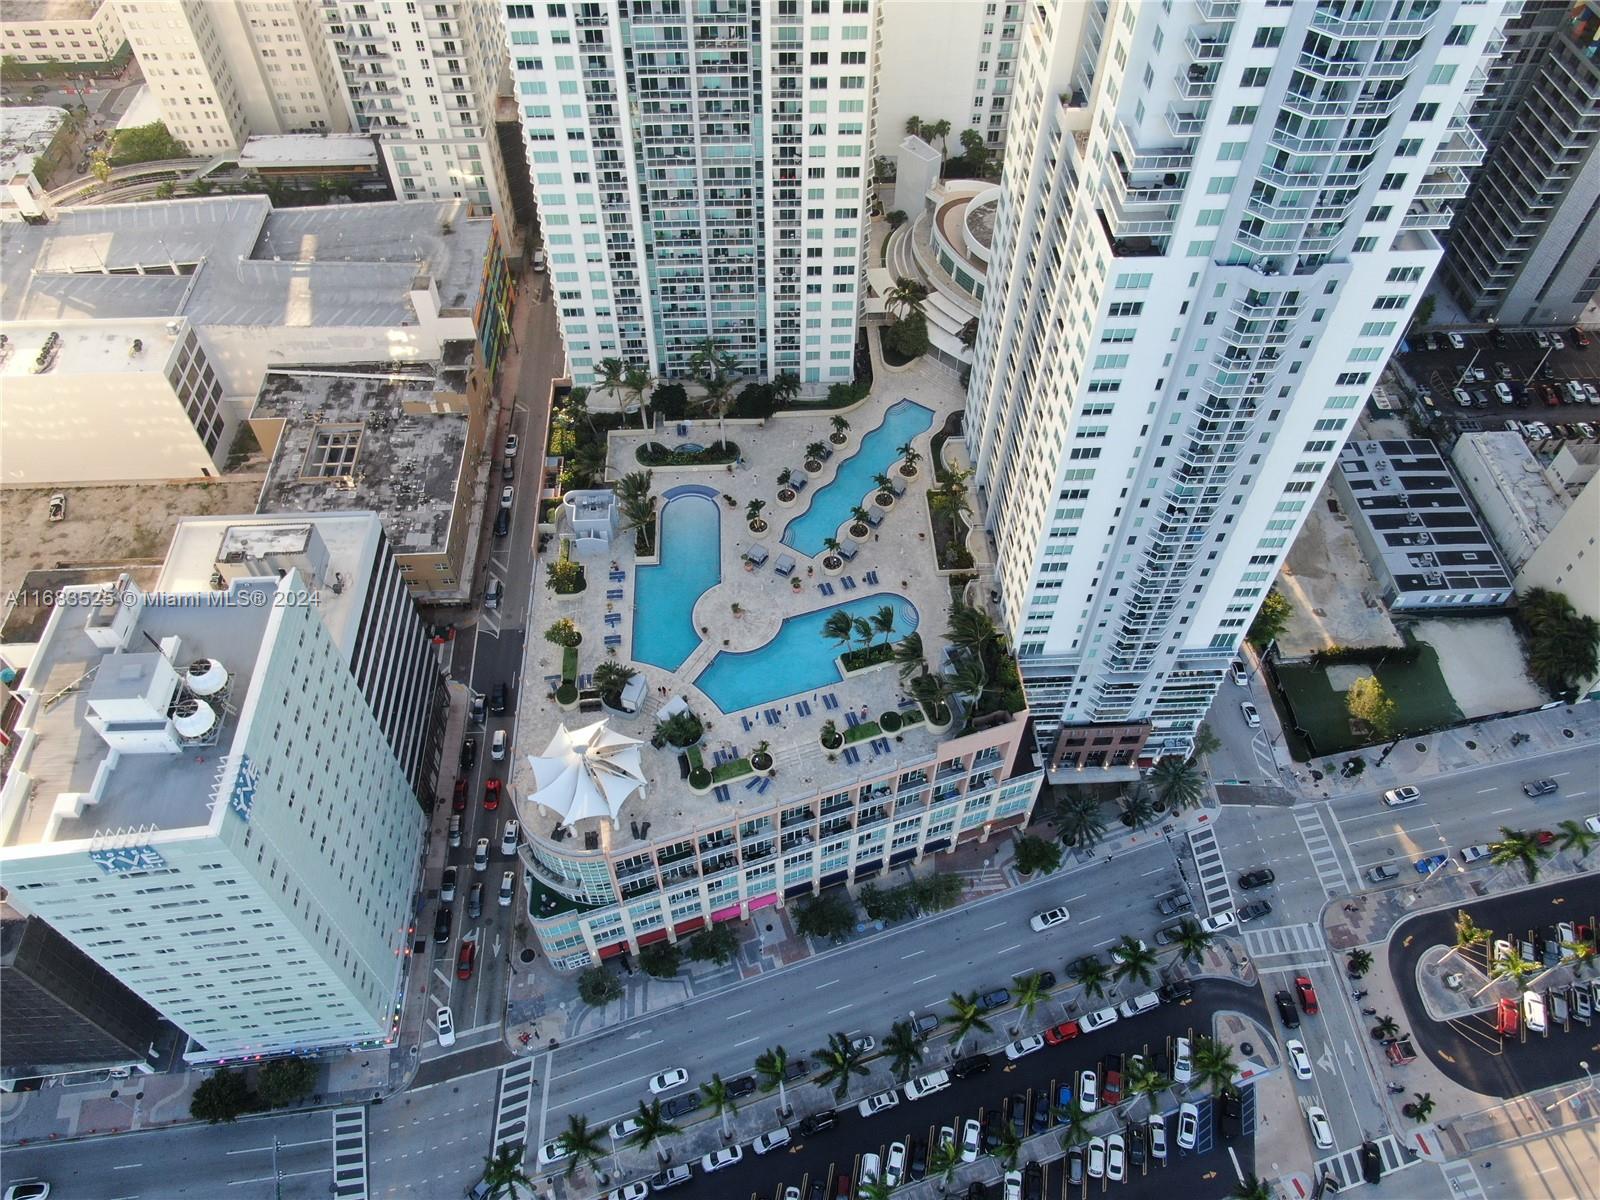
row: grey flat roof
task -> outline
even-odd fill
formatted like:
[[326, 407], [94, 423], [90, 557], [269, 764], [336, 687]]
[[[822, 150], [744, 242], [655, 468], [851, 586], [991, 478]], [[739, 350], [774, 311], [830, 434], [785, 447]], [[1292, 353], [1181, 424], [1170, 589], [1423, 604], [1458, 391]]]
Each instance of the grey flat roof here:
[[465, 201], [389, 202], [274, 211], [265, 196], [242, 196], [68, 208], [46, 226], [7, 223], [0, 230], [0, 321], [187, 316], [198, 325], [337, 326], [413, 325], [418, 321], [407, 296], [424, 276], [435, 280], [442, 308], [470, 310], [475, 303], [493, 228], [488, 220], [467, 220]]
[[[435, 385], [431, 374], [399, 374], [386, 364], [331, 373], [275, 370], [268, 373], [252, 413], [253, 418], [282, 418], [287, 422], [270, 466], [258, 508], [265, 513], [336, 512], [366, 509], [377, 513], [396, 553], [442, 552], [448, 544], [451, 517], [462, 473], [468, 429], [466, 413], [405, 413], [403, 404], [429, 405]], [[329, 476], [310, 476], [306, 473], [319, 437], [346, 436], [355, 443], [348, 484]]]

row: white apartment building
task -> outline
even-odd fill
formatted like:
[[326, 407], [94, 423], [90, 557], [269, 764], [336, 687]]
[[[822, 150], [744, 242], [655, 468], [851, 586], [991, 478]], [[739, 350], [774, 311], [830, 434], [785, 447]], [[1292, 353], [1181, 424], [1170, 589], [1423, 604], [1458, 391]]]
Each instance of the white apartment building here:
[[863, 264], [864, 222], [871, 173], [874, 6], [872, 0], [644, 0], [624, 8], [604, 2], [505, 4], [515, 84], [570, 371], [578, 382], [593, 382], [598, 361], [616, 356], [667, 377], [686, 377], [692, 352], [709, 337], [734, 356], [746, 378], [793, 372], [807, 385], [851, 379]]
[[476, 216], [498, 215], [509, 231], [513, 226], [509, 187], [494, 128], [498, 103], [509, 87], [505, 33], [499, 5], [481, 0], [324, 0], [326, 31], [342, 74], [348, 105], [357, 129], [377, 135], [396, 194], [403, 199], [466, 200]]
[[143, 593], [125, 576], [111, 594], [92, 588], [67, 589], [32, 651], [20, 662], [22, 710], [0, 798], [0, 876], [13, 906], [44, 920], [191, 1037], [190, 1059], [206, 1061], [386, 1041], [397, 1025], [425, 819], [402, 767], [328, 627], [339, 604], [358, 605], [358, 592], [333, 592], [332, 579], [293, 566], [283, 574], [211, 580], [192, 591]]
[[126, 42], [114, 0], [9, 0], [0, 10], [0, 55], [20, 63], [104, 63], [114, 60]]
[[961, 154], [960, 134], [967, 129], [978, 129], [990, 149], [1000, 153], [1004, 145], [1024, 3], [999, 0], [879, 0], [881, 16], [875, 85], [875, 155], [893, 158], [906, 132], [906, 121], [913, 116], [927, 122], [950, 120], [952, 129], [944, 141], [949, 154]]
[[349, 130], [351, 125], [336, 64], [323, 30], [319, 9], [313, 0], [116, 0], [121, 23], [170, 133], [198, 156], [236, 151], [250, 134]]
[[1165, 753], [1183, 753], [1442, 252], [1438, 237], [1482, 152], [1464, 112], [1506, 5], [1445, 0], [1306, 2], [1043, 0], [1028, 5], [988, 285], [976, 347], [966, 429], [984, 521], [996, 544], [998, 604], [1016, 645], [1040, 745], [1056, 778], [1090, 771], [1124, 773]]

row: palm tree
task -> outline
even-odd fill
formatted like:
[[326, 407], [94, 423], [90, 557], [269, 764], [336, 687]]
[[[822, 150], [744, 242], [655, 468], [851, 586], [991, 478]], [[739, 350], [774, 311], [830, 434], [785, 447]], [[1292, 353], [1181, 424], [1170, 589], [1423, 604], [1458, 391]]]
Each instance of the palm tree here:
[[978, 992], [974, 992], [965, 996], [958, 992], [953, 992], [949, 1000], [953, 1011], [949, 1021], [956, 1029], [956, 1040], [952, 1048], [952, 1057], [959, 1057], [961, 1049], [966, 1037], [975, 1030], [986, 1033], [992, 1031], [992, 1027], [984, 1020], [979, 1002]]
[[913, 631], [894, 646], [893, 659], [898, 665], [900, 679], [904, 682], [920, 672], [925, 672], [924, 648], [919, 633]]
[[948, 613], [949, 627], [946, 632], [946, 639], [952, 646], [982, 658], [999, 636], [994, 623], [985, 612], [971, 606], [958, 602], [951, 605]]
[[1414, 1100], [1402, 1106], [1402, 1114], [1419, 1123], [1425, 1122], [1436, 1106], [1435, 1102], [1430, 1093], [1419, 1092], [1414, 1094]]
[[921, 135], [926, 141], [936, 137], [940, 140], [941, 160], [945, 158], [947, 151], [946, 139], [952, 128], [949, 119], [941, 119], [930, 124], [923, 124], [921, 131]]
[[1401, 1028], [1391, 1015], [1386, 1014], [1376, 1022], [1371, 1031], [1372, 1037], [1376, 1040], [1390, 1039], [1397, 1037]]
[[881, 1176], [860, 1184], [856, 1191], [856, 1195], [862, 1200], [890, 1200], [893, 1191], [883, 1177]]
[[1089, 1115], [1083, 1109], [1078, 1095], [1074, 1095], [1065, 1107], [1057, 1106], [1054, 1114], [1057, 1120], [1065, 1126], [1062, 1143], [1066, 1147], [1082, 1142], [1087, 1138], [1089, 1131]]
[[1117, 962], [1113, 969], [1113, 977], [1119, 981], [1135, 978], [1143, 985], [1147, 986], [1151, 983], [1157, 960], [1155, 952], [1130, 935], [1125, 935], [1113, 949]]
[[851, 509], [850, 516], [852, 523], [866, 526], [869, 520], [869, 513], [864, 507], [857, 505]]
[[871, 629], [874, 634], [883, 634], [886, 645], [895, 631], [895, 613], [892, 606], [885, 605], [878, 608], [870, 617]]
[[1141, 830], [1157, 817], [1157, 810], [1154, 799], [1142, 788], [1136, 788], [1132, 794], [1121, 798], [1123, 812], [1120, 818], [1123, 824], [1135, 830]]
[[1023, 1022], [1029, 1021], [1038, 1006], [1050, 998], [1050, 990], [1044, 986], [1042, 977], [1037, 971], [1024, 975], [1012, 977], [1015, 985], [1013, 1000]]
[[864, 647], [870, 645], [874, 636], [874, 628], [872, 623], [869, 619], [862, 617], [854, 617], [852, 623], [855, 633], [855, 637], [861, 641]]
[[1191, 916], [1180, 920], [1174, 941], [1179, 948], [1181, 961], [1199, 961], [1213, 942], [1213, 935]]
[[880, 494], [892, 494], [892, 482], [889, 476], [884, 473], [879, 473], [872, 476], [872, 481]]
[[1150, 774], [1149, 781], [1156, 795], [1162, 803], [1176, 810], [1200, 807], [1205, 795], [1205, 786], [1203, 778], [1192, 762], [1175, 757], [1167, 757], [1158, 762]]
[[595, 665], [593, 672], [594, 683], [602, 696], [615, 700], [619, 699], [621, 691], [638, 673], [635, 669], [621, 662], [613, 660], [605, 660]]
[[796, 373], [789, 371], [783, 371], [774, 376], [770, 381], [769, 385], [775, 399], [780, 407], [791, 403], [799, 393], [801, 386], [801, 380]]
[[914, 1026], [908, 1020], [896, 1021], [883, 1045], [884, 1053], [890, 1057], [892, 1073], [898, 1082], [904, 1083], [923, 1060], [924, 1050], [923, 1044], [918, 1037]]
[[1084, 957], [1074, 964], [1070, 972], [1075, 984], [1084, 987], [1087, 995], [1097, 998], [1105, 996], [1105, 985], [1109, 978], [1109, 973], [1104, 963], [1096, 957]]
[[521, 1165], [525, 1151], [525, 1147], [505, 1145], [499, 1148], [493, 1157], [487, 1159], [482, 1181], [486, 1189], [485, 1200], [513, 1200], [518, 1194], [518, 1189], [525, 1188], [531, 1192], [535, 1186], [533, 1179], [524, 1172]]
[[862, 1062], [864, 1055], [844, 1033], [830, 1034], [828, 1047], [816, 1053], [824, 1068], [815, 1080], [820, 1085], [835, 1084], [834, 1098], [841, 1101], [848, 1092], [852, 1074], [867, 1075], [870, 1071]]
[[1501, 840], [1491, 844], [1491, 862], [1496, 865], [1518, 863], [1524, 868], [1529, 884], [1537, 879], [1540, 861], [1549, 855], [1547, 847], [1540, 845], [1536, 836], [1525, 831], [1500, 826]]
[[642, 1099], [638, 1104], [636, 1119], [638, 1127], [627, 1139], [629, 1145], [638, 1148], [651, 1147], [660, 1161], [666, 1161], [667, 1156], [660, 1147], [660, 1138], [681, 1132], [680, 1128], [663, 1116], [661, 1100], [653, 1100], [648, 1105]]
[[840, 609], [831, 614], [824, 622], [821, 632], [828, 639], [839, 643], [842, 649], [848, 649], [854, 637], [854, 625], [852, 619], [847, 611]]
[[920, 452], [916, 451], [911, 443], [907, 442], [897, 448], [897, 453], [902, 460], [904, 466], [913, 470], [921, 460]]
[[905, 131], [908, 136], [921, 136], [923, 124], [920, 118], [914, 115], [907, 118], [905, 125]]
[[947, 707], [952, 692], [949, 681], [943, 675], [934, 675], [925, 671], [911, 680], [908, 690], [912, 698], [922, 706], [931, 720]]
[[1021, 1139], [1012, 1125], [1008, 1124], [1002, 1129], [999, 1144], [993, 1153], [1004, 1171], [1009, 1171], [1015, 1168], [1018, 1162], [1022, 1147]]
[[941, 1140], [930, 1149], [928, 1165], [928, 1177], [937, 1181], [941, 1192], [953, 1179], [962, 1162], [958, 1146], [952, 1140]]
[[557, 1138], [563, 1153], [569, 1155], [565, 1175], [570, 1179], [583, 1163], [597, 1164], [604, 1160], [605, 1149], [601, 1139], [601, 1130], [589, 1128], [587, 1117], [581, 1114], [571, 1114], [568, 1118], [568, 1126]]
[[1511, 979], [1514, 987], [1520, 990], [1526, 980], [1540, 973], [1543, 969], [1543, 964], [1522, 958], [1514, 949], [1510, 954], [1498, 957], [1492, 963], [1489, 973], [1491, 979]]
[[601, 385], [615, 397], [617, 391], [622, 388], [629, 366], [623, 359], [616, 357], [607, 357], [598, 363], [596, 369]]
[[766, 506], [766, 502], [759, 499], [753, 499], [747, 503], [745, 514], [747, 523], [753, 525], [762, 520], [761, 514]]
[[623, 380], [623, 387], [638, 405], [641, 417], [641, 428], [647, 427], [648, 415], [645, 394], [652, 387], [654, 380], [647, 368], [631, 364]]
[[1347, 960], [1347, 968], [1350, 973], [1358, 978], [1365, 975], [1371, 968], [1373, 961], [1372, 954], [1368, 950], [1358, 948], [1350, 951]]
[[1151, 1097], [1171, 1086], [1173, 1081], [1150, 1066], [1141, 1057], [1136, 1068], [1129, 1073], [1126, 1085], [1127, 1094], [1131, 1097], [1147, 1096]]
[[1229, 1092], [1233, 1087], [1233, 1080], [1238, 1071], [1230, 1047], [1209, 1037], [1197, 1037], [1191, 1060], [1195, 1077], [1199, 1084], [1211, 1086], [1218, 1093]]
[[820, 462], [828, 457], [831, 452], [823, 441], [815, 441], [808, 444], [805, 448], [805, 457], [809, 460]]
[[1106, 829], [1099, 801], [1084, 793], [1070, 790], [1057, 804], [1053, 814], [1059, 834], [1068, 845], [1079, 847], [1095, 844], [1104, 836]]
[[895, 286], [886, 293], [885, 298], [886, 305], [893, 314], [897, 310], [903, 310], [897, 317], [903, 317], [916, 310], [918, 305], [928, 297], [930, 291], [924, 283], [901, 276], [895, 281]]
[[1254, 1173], [1250, 1171], [1237, 1184], [1231, 1194], [1232, 1200], [1273, 1200], [1273, 1193], [1269, 1185]]
[[754, 1061], [757, 1072], [761, 1079], [761, 1086], [764, 1091], [778, 1090], [780, 1103], [779, 1116], [783, 1117], [791, 1112], [786, 1099], [786, 1073], [788, 1065], [788, 1056], [783, 1046], [779, 1045], [766, 1051]]
[[655, 514], [655, 500], [651, 494], [652, 476], [651, 471], [634, 471], [618, 479], [616, 491], [620, 511], [627, 528], [636, 529], [649, 526], [653, 523]]
[[1463, 910], [1459, 910], [1455, 924], [1455, 942], [1451, 952], [1465, 951], [1488, 940], [1489, 931], [1477, 926], [1470, 914]]
[[793, 471], [789, 468], [785, 468], [778, 473], [777, 482], [780, 488], [789, 488], [793, 481]]
[[1579, 821], [1570, 819], [1558, 823], [1557, 834], [1562, 851], [1577, 850], [1580, 861], [1588, 856], [1600, 838]]
[[732, 1137], [728, 1122], [728, 1115], [738, 1111], [736, 1102], [719, 1074], [713, 1073], [711, 1081], [700, 1085], [700, 1089], [707, 1103], [721, 1119], [723, 1139], [727, 1140]]
[[850, 423], [844, 416], [836, 414], [830, 418], [834, 439], [839, 442], [843, 441], [850, 427]]
[[964, 654], [954, 661], [954, 668], [948, 678], [954, 692], [976, 700], [984, 694], [988, 686], [988, 673], [981, 659], [976, 655]]

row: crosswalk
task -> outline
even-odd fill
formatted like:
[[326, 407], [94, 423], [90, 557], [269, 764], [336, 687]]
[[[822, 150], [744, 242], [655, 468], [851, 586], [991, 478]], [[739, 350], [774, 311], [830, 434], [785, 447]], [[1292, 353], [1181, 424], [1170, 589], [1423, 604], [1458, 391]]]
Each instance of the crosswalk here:
[[[1361, 1167], [1361, 1152], [1359, 1147], [1321, 1159], [1316, 1164], [1314, 1178], [1320, 1179], [1324, 1174], [1330, 1175], [1337, 1183], [1341, 1194], [1364, 1183]], [[1386, 1135], [1376, 1141], [1385, 1178], [1391, 1173], [1415, 1165], [1417, 1160], [1405, 1157], [1394, 1135]], [[1483, 1195], [1481, 1190], [1476, 1193], [1479, 1198]], [[1468, 1193], [1458, 1192], [1462, 1196]]]
[[1234, 907], [1227, 872], [1215, 834], [1210, 824], [1189, 830], [1188, 837], [1196, 865], [1200, 887], [1208, 916], [1222, 910]]
[[1320, 883], [1328, 895], [1343, 895], [1352, 890], [1338, 852], [1324, 824], [1322, 811], [1315, 807], [1295, 807], [1293, 815]]
[[367, 1116], [365, 1107], [337, 1109], [332, 1114], [333, 1132], [334, 1180], [333, 1195], [341, 1200], [368, 1200]]
[[492, 1153], [506, 1146], [520, 1147], [526, 1144], [530, 1126], [534, 1080], [532, 1059], [523, 1059], [502, 1068], [496, 1113]]
[[1317, 927], [1309, 923], [1284, 926], [1248, 928], [1243, 932], [1246, 948], [1251, 957], [1258, 960], [1278, 956], [1290, 956], [1298, 959], [1325, 957], [1327, 952]]
[[1470, 1159], [1461, 1159], [1441, 1165], [1441, 1170], [1451, 1189], [1451, 1194], [1461, 1200], [1483, 1200], [1486, 1194]]

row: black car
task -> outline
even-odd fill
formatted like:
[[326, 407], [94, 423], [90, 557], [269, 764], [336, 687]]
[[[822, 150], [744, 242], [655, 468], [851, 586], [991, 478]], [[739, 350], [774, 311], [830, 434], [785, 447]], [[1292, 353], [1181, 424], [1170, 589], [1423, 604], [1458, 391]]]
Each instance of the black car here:
[[757, 1082], [755, 1078], [747, 1075], [727, 1082], [726, 1086], [729, 1096], [735, 1099], [743, 1098], [752, 1094], [757, 1090]]
[[1023, 1200], [1042, 1200], [1043, 1194], [1043, 1170], [1039, 1162], [1030, 1162], [1023, 1168]]
[[1268, 885], [1275, 881], [1275, 874], [1271, 869], [1261, 868], [1241, 873], [1238, 879], [1239, 886], [1243, 889], [1248, 890]]
[[1239, 1096], [1229, 1093], [1224, 1095], [1218, 1107], [1219, 1117], [1219, 1128], [1223, 1139], [1232, 1141], [1238, 1138], [1243, 1133], [1242, 1108], [1242, 1101]]
[[478, 746], [477, 738], [473, 736], [468, 736], [463, 741], [460, 753], [460, 766], [463, 772], [470, 771], [475, 764]]
[[1057, 977], [1051, 970], [1042, 970], [1037, 973], [1039, 985], [1042, 988], [1047, 990], [1055, 987], [1057, 983]]
[[662, 1115], [669, 1120], [675, 1120], [688, 1115], [700, 1107], [701, 1099], [696, 1093], [685, 1093], [662, 1102]]
[[1251, 921], [1270, 914], [1272, 910], [1271, 904], [1261, 899], [1239, 907], [1236, 911], [1236, 917], [1241, 924]]
[[986, 1012], [1007, 1006], [1012, 1001], [1008, 989], [1000, 988], [984, 994], [979, 998], [979, 1005], [980, 1011]]
[[1186, 1001], [1192, 997], [1193, 985], [1189, 979], [1172, 980], [1164, 984], [1158, 989], [1158, 994], [1163, 1003], [1178, 1003]]
[[812, 1136], [833, 1128], [838, 1123], [838, 1114], [832, 1110], [823, 1110], [803, 1119], [797, 1126], [797, 1130], [801, 1136]]
[[985, 1113], [982, 1123], [982, 1143], [985, 1153], [992, 1154], [1000, 1145], [1002, 1138], [1002, 1113], [997, 1109], [991, 1109]]
[[472, 725], [481, 727], [485, 722], [485, 698], [481, 695], [473, 695], [470, 705], [470, 721]]
[[1558, 783], [1553, 779], [1548, 778], [1524, 784], [1522, 789], [1527, 797], [1534, 798], [1554, 793], [1558, 790]]
[[809, 1065], [805, 1059], [789, 1060], [784, 1071], [785, 1084], [793, 1083], [809, 1074], [810, 1070]]
[[1026, 1098], [1021, 1094], [1012, 1094], [1005, 1102], [1006, 1117], [1015, 1135], [1020, 1139], [1026, 1135], [1027, 1117], [1027, 1105]]
[[1360, 1148], [1360, 1156], [1363, 1180], [1367, 1183], [1376, 1185], [1381, 1181], [1383, 1170], [1381, 1155], [1378, 1146], [1373, 1142], [1369, 1140], [1363, 1142]]
[[1051, 1105], [1048, 1087], [1039, 1087], [1034, 1090], [1030, 1126], [1030, 1133], [1035, 1134], [1043, 1132], [1050, 1127], [1051, 1119]]
[[952, 1068], [952, 1074], [959, 1079], [964, 1079], [987, 1072], [992, 1067], [992, 1061], [989, 1055], [984, 1053], [979, 1053], [964, 1057], [956, 1062]]
[[1127, 1146], [1130, 1166], [1136, 1168], [1142, 1168], [1146, 1163], [1148, 1155], [1146, 1140], [1146, 1126], [1142, 1124], [1130, 1124], [1127, 1130]]
[[498, 682], [492, 690], [489, 705], [491, 713], [502, 716], [507, 710], [507, 685], [503, 682]]
[[452, 923], [452, 911], [449, 907], [441, 906], [437, 912], [434, 933], [435, 942], [441, 944], [449, 941]]
[[1297, 1029], [1300, 1023], [1298, 1010], [1291, 994], [1285, 990], [1280, 990], [1275, 993], [1274, 1000], [1281, 1022], [1288, 1029]]
[[1067, 964], [1068, 975], [1075, 977], [1087, 969], [1092, 969], [1087, 965], [1096, 963], [1100, 961], [1096, 955], [1087, 955], [1074, 960]]
[[509, 533], [510, 523], [510, 510], [506, 508], [500, 508], [496, 516], [493, 529], [495, 537], [504, 537]]
[[911, 1180], [920, 1180], [925, 1177], [928, 1163], [928, 1143], [922, 1138], [913, 1137], [908, 1144], [908, 1172]]

